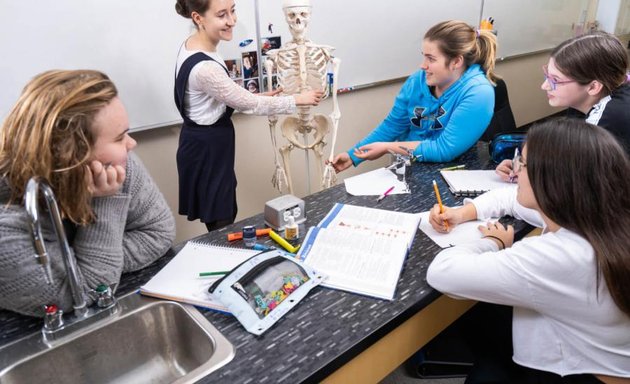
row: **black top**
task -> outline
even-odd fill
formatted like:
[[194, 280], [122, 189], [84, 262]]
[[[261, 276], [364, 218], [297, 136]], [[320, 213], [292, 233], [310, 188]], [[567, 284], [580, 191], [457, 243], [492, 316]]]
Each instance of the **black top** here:
[[[218, 63], [225, 71], [229, 77], [229, 73], [224, 65], [202, 52], [197, 52], [186, 59], [182, 64], [175, 78], [174, 95], [175, 104], [181, 116], [184, 121], [185, 125], [192, 127], [207, 127], [209, 126], [200, 125], [190, 119], [185, 112], [185, 90], [187, 89], [188, 81], [191, 71], [198, 63], [209, 60]], [[227, 105], [226, 111], [219, 120], [223, 119], [225, 116], [229, 119], [234, 111], [235, 110]], [[221, 122], [219, 121], [213, 125]]]
[[[209, 224], [221, 221], [233, 223], [237, 213], [236, 191], [237, 179], [234, 171], [235, 151], [235, 132], [231, 116], [234, 110], [228, 106], [220, 118], [214, 123], [210, 125], [197, 124], [185, 114], [185, 93], [191, 71], [198, 63], [209, 60], [217, 62], [213, 58], [199, 51], [187, 58], [182, 65], [176, 77], [174, 95], [176, 105], [184, 121], [180, 134], [176, 158], [178, 171], [179, 205], [178, 212], [182, 215], [186, 215], [189, 221], [199, 219], [203, 222]], [[227, 69], [219, 63], [227, 73]]]
[[610, 96], [610, 100], [606, 102], [606, 97], [597, 103], [589, 112], [588, 116], [575, 109], [569, 108], [568, 112], [568, 116], [573, 117], [585, 118], [589, 117], [588, 121], [601, 127], [607, 130], [613, 134], [625, 148], [626, 152], [630, 153], [630, 84], [626, 83], [613, 91]]

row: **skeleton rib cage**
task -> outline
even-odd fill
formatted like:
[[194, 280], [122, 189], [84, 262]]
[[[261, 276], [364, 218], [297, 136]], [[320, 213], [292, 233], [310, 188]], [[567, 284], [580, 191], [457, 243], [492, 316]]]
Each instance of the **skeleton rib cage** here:
[[306, 90], [325, 90], [324, 99], [328, 96], [327, 78], [326, 76], [328, 64], [331, 58], [332, 47], [314, 45], [310, 42], [305, 45], [304, 55], [305, 73], [300, 73], [300, 53], [297, 45], [293, 44], [287, 47], [284, 47], [272, 53], [271, 57], [275, 57], [274, 64], [276, 65], [278, 73], [278, 85], [283, 88], [283, 93], [288, 94], [297, 94]]

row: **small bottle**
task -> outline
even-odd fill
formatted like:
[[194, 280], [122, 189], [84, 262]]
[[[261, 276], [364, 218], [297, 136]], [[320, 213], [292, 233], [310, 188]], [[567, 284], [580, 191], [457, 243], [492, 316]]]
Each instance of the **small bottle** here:
[[256, 243], [256, 228], [253, 226], [244, 226], [242, 231], [243, 235], [243, 239], [247, 247], [253, 247]]
[[285, 239], [290, 240], [294, 240], [299, 238], [299, 228], [295, 221], [295, 217], [291, 215], [291, 216], [288, 217], [288, 221], [286, 225], [285, 226]]

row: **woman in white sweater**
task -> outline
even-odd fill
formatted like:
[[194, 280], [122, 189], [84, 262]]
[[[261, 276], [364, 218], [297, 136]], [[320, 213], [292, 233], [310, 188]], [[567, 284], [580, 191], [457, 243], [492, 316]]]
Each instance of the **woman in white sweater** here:
[[442, 215], [435, 206], [429, 219], [436, 230], [445, 231], [464, 221], [511, 215], [543, 228], [543, 235], [528, 238], [513, 244], [513, 229], [496, 222], [479, 227], [484, 237], [479, 241], [446, 249], [438, 254], [428, 269], [427, 280], [436, 289], [453, 296], [513, 306], [513, 375], [508, 382], [563, 383], [630, 383], [630, 253], [630, 160], [621, 145], [605, 130], [576, 119], [562, 119], [545, 123], [531, 128], [521, 157], [515, 165], [518, 176], [518, 188], [496, 190], [483, 195], [459, 208], [447, 208]]

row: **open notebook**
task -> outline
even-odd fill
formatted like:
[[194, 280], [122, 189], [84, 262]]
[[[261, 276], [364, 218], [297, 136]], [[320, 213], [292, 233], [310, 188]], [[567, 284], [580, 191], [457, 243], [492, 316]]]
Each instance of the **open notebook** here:
[[212, 296], [208, 291], [209, 286], [223, 276], [199, 277], [199, 273], [206, 272], [229, 271], [251, 257], [259, 253], [259, 251], [250, 249], [227, 247], [200, 242], [189, 241], [176, 256], [148, 282], [140, 288], [140, 293], [149, 296], [182, 302], [202, 307], [228, 312], [227, 308]]
[[348, 205], [337, 203], [322, 221], [315, 227], [310, 228], [297, 255], [303, 262], [329, 277], [320, 285], [389, 300], [394, 298], [395, 291], [403, 264], [416, 232], [421, 215]]
[[450, 191], [457, 196], [467, 196], [474, 197], [490, 190], [507, 187], [512, 184], [505, 182], [496, 174], [494, 170], [454, 170], [452, 171], [439, 171], [449, 186]]

